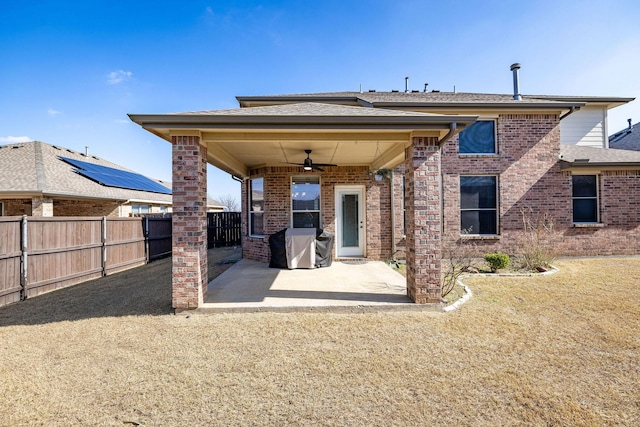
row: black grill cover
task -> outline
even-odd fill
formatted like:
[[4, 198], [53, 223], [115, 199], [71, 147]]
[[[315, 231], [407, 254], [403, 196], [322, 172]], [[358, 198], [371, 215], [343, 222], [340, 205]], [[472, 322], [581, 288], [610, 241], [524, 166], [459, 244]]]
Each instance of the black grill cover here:
[[288, 268], [287, 262], [285, 238], [286, 228], [273, 234], [269, 238], [269, 244], [270, 248], [271, 256], [269, 267], [272, 268]]
[[[286, 252], [286, 243], [285, 239], [286, 229], [283, 229], [269, 236], [269, 243], [271, 255], [269, 266], [271, 268], [277, 268], [286, 269], [288, 268]], [[334, 235], [329, 233], [325, 233], [322, 229], [318, 229], [316, 236], [316, 249], [315, 268], [326, 267], [330, 267], [332, 263], [332, 252], [334, 239]]]
[[323, 232], [323, 230], [319, 228], [316, 238], [316, 250], [315, 267], [330, 267], [332, 263], [332, 251], [334, 239], [334, 235], [329, 233]]

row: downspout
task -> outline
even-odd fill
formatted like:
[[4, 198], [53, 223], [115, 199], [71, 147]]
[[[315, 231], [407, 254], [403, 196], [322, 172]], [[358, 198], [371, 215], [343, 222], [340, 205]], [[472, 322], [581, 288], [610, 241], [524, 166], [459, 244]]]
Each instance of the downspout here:
[[457, 128], [457, 122], [454, 122], [450, 123], [450, 128], [448, 132], [442, 139], [438, 141], [439, 145], [441, 145], [448, 141], [454, 134]]
[[395, 213], [394, 180], [394, 172], [391, 168], [390, 175], [390, 190], [391, 204], [390, 202], [391, 208], [391, 229], [392, 247], [392, 251], [391, 260], [394, 261], [396, 252], [395, 217]]
[[[438, 156], [440, 175], [439, 183], [440, 203], [439, 213], [440, 217], [441, 234], [440, 239], [441, 243], [442, 243], [444, 231], [443, 210], [444, 197], [442, 184], [443, 180], [443, 174], [441, 164], [441, 160], [442, 156]], [[451, 122], [449, 131], [439, 142], [440, 147], [446, 142], [453, 137], [457, 128], [457, 122]]]
[[580, 109], [580, 107], [572, 106], [568, 112], [561, 116], [559, 118], [560, 122], [562, 120], [576, 111]]

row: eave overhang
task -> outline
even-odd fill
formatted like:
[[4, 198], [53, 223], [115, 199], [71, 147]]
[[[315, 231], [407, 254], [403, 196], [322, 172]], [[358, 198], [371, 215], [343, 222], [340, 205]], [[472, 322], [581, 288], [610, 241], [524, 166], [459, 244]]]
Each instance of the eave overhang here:
[[564, 171], [578, 171], [583, 172], [609, 170], [640, 170], [640, 162], [601, 162], [579, 161], [571, 162], [561, 161], [560, 168]]
[[227, 115], [185, 114], [163, 114], [157, 115], [129, 114], [130, 119], [146, 129], [197, 129], [208, 130], [217, 129], [251, 131], [278, 130], [325, 130], [329, 129], [342, 130], [411, 130], [448, 129], [450, 123], [455, 122], [460, 126], [465, 126], [477, 120], [477, 115], [458, 115], [445, 117], [441, 115], [399, 116], [275, 116], [244, 115], [232, 116]]
[[268, 114], [259, 114], [259, 108], [170, 114], [129, 114], [130, 119], [148, 131], [170, 142], [173, 136], [195, 135], [201, 137], [201, 143], [208, 146], [208, 162], [232, 175], [248, 177], [250, 169], [266, 165], [279, 165], [300, 162], [305, 149], [313, 149], [315, 162], [343, 165], [363, 165], [379, 168], [396, 166], [403, 159], [405, 146], [410, 143], [412, 136], [431, 136], [441, 138], [450, 133], [453, 126], [457, 133], [478, 119], [478, 115], [442, 115], [407, 112], [388, 111], [340, 106], [337, 114], [326, 114], [332, 107], [323, 106], [324, 110], [314, 114], [274, 114], [272, 109]]

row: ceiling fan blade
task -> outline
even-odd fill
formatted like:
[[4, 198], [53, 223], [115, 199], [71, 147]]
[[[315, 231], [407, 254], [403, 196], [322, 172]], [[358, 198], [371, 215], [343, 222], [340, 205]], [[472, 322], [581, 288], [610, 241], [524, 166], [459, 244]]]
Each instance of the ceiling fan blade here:
[[314, 161], [313, 165], [316, 166], [316, 165], [319, 166], [323, 166], [327, 167], [334, 166], [338, 166], [335, 164], [319, 163], [315, 163]]
[[324, 169], [321, 168], [314, 164], [312, 167], [313, 170], [318, 170], [316, 171], [324, 172]]

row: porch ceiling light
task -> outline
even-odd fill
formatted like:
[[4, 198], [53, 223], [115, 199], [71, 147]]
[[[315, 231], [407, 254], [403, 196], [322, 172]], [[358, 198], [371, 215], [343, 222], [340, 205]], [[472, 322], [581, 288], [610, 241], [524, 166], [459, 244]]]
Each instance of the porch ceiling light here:
[[303, 169], [306, 171], [310, 171], [313, 169], [312, 164], [312, 160], [308, 157], [304, 160]]

